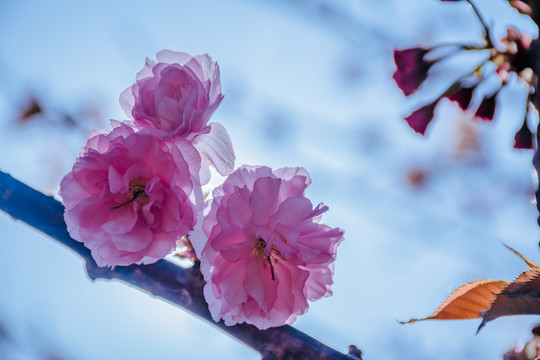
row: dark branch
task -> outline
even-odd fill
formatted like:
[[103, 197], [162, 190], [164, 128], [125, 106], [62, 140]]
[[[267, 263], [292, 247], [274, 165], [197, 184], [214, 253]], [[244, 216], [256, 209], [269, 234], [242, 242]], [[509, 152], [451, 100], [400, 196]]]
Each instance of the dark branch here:
[[[522, 56], [525, 60], [525, 67], [530, 67], [533, 71], [536, 83], [540, 77], [540, 39], [537, 39], [532, 42], [530, 49]], [[540, 155], [539, 151], [540, 139], [540, 122], [536, 130], [537, 146], [533, 159], [533, 164], [536, 171], [537, 179], [540, 179]], [[531, 18], [540, 29], [540, 5], [537, 0], [531, 1], [527, 0], [526, 3], [531, 6], [532, 10]], [[533, 104], [537, 111], [540, 111], [540, 97], [538, 93], [537, 83], [536, 85], [535, 92], [530, 97]], [[535, 192], [537, 210], [540, 214], [540, 184]], [[538, 224], [540, 227], [540, 216], [538, 219]]]
[[181, 307], [259, 352], [263, 359], [339, 359], [357, 360], [362, 358], [358, 350], [345, 354], [327, 346], [304, 333], [288, 325], [262, 331], [248, 324], [244, 324], [228, 327], [223, 322], [215, 323], [211, 318], [203, 293], [204, 280], [197, 264], [189, 269], [183, 269], [164, 259], [150, 265], [117, 266], [113, 269], [98, 267], [92, 258], [89, 250], [69, 236], [63, 217], [64, 207], [58, 201], [35, 190], [13, 178], [8, 174], [0, 172], [0, 209], [11, 215], [14, 219], [22, 221], [46, 234], [76, 252], [85, 260], [87, 272], [91, 279], [116, 279], [130, 284], [148, 293]]

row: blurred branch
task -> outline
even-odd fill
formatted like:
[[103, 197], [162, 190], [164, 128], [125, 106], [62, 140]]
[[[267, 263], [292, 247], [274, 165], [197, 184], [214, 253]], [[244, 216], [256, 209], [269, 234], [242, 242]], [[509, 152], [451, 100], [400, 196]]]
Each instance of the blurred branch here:
[[[526, 65], [533, 70], [535, 80], [537, 83], [540, 76], [540, 38], [536, 38], [531, 44], [530, 48], [524, 56], [527, 63]], [[533, 159], [533, 164], [536, 171], [537, 179], [540, 179], [540, 156], [539, 152], [540, 138], [540, 122], [538, 123], [536, 134], [537, 141], [536, 144], [536, 150]], [[540, 4], [536, 1], [526, 0], [524, 2], [531, 6], [532, 12], [530, 16], [540, 30]], [[540, 97], [537, 93], [538, 89], [536, 84], [533, 94], [530, 95], [531, 101], [538, 113], [540, 109]], [[540, 214], [540, 183], [538, 183], [535, 195], [537, 209]], [[540, 227], [540, 215], [538, 218], [538, 224]]]
[[356, 347], [351, 346], [348, 354], [344, 354], [322, 343], [293, 327], [287, 325], [262, 331], [251, 325], [241, 324], [234, 326], [225, 326], [223, 322], [215, 323], [212, 319], [203, 295], [204, 280], [197, 264], [189, 269], [184, 269], [164, 259], [150, 265], [117, 266], [113, 269], [98, 267], [91, 256], [90, 252], [83, 244], [72, 239], [67, 230], [63, 217], [64, 209], [63, 205], [51, 196], [47, 196], [6, 174], [0, 171], [0, 208], [16, 220], [20, 220], [53, 238], [74, 251], [85, 260], [87, 273], [91, 279], [116, 279], [132, 285], [147, 293], [181, 307], [259, 352], [264, 360], [277, 359], [336, 359], [361, 360], [361, 353]]

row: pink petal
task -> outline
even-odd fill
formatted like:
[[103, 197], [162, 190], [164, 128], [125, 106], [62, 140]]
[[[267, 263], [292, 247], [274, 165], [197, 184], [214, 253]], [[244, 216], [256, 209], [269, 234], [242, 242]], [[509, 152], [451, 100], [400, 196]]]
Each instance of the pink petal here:
[[221, 175], [225, 176], [231, 173], [234, 168], [235, 156], [231, 140], [225, 128], [219, 123], [215, 122], [210, 124], [210, 133], [197, 135], [193, 140], [194, 145], [197, 147], [204, 157], [206, 157]]
[[281, 184], [281, 180], [270, 178], [260, 178], [255, 182], [252, 195], [250, 199], [250, 203], [253, 213], [252, 221], [256, 224], [264, 224], [271, 215], [275, 213], [277, 209], [279, 196], [279, 191]]
[[253, 261], [246, 262], [246, 277], [244, 281], [244, 287], [247, 294], [257, 301], [258, 305], [263, 311], [268, 312], [271, 308], [277, 298], [277, 286], [279, 283], [279, 277], [272, 281], [270, 265], [267, 262]]

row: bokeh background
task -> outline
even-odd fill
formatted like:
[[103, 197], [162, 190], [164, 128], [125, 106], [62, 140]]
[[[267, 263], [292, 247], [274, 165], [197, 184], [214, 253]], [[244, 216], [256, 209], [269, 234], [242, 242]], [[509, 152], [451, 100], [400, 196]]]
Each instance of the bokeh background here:
[[[392, 81], [393, 65], [392, 49], [455, 42], [481, 42], [481, 28], [466, 3], [431, 0], [336, 1], [332, 0], [71, 1], [0, 1], [0, 8], [0, 169], [48, 194], [57, 194], [59, 181], [70, 168], [91, 128], [108, 128], [108, 119], [126, 119], [117, 101], [121, 91], [132, 84], [146, 57], [152, 57], [161, 49], [210, 54], [220, 64], [224, 100], [212, 119], [226, 125], [236, 150], [238, 164], [264, 164], [274, 167], [305, 166], [314, 178], [307, 195], [316, 203], [325, 202], [331, 209], [322, 219], [329, 225], [345, 229], [346, 241], [339, 247], [333, 296], [314, 303], [294, 326], [343, 352], [353, 343], [364, 351], [365, 359], [497, 359], [517, 341], [526, 341], [538, 317], [526, 316], [498, 319], [475, 335], [479, 321], [433, 322], [399, 325], [398, 320], [428, 316], [457, 285], [482, 278], [513, 280], [527, 266], [502, 246], [500, 239], [536, 261], [540, 260], [533, 194], [536, 184], [531, 165], [532, 152], [511, 149], [513, 135], [523, 119], [525, 89], [517, 85], [503, 91], [493, 123], [479, 121], [453, 103], [443, 102], [425, 138], [414, 133], [401, 119], [421, 103], [436, 97], [442, 89], [474, 64], [474, 57], [462, 57], [433, 69], [431, 81], [410, 99], [406, 99]], [[184, 311], [116, 281], [90, 281], [84, 273], [82, 261], [67, 248], [0, 213], [0, 359], [80, 360], [125, 359], [258, 359], [258, 354]], [[507, 24], [514, 24], [536, 36], [535, 26], [509, 8], [505, 0], [480, 0], [476, 1], [496, 36], [504, 35]], [[32, 106], [41, 112], [31, 117], [22, 115]]]

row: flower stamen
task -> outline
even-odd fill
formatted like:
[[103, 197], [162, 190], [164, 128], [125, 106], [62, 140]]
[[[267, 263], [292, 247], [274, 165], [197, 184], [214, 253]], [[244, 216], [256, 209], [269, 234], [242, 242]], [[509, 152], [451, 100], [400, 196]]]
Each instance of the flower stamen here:
[[[256, 252], [264, 256], [264, 250], [266, 247], [266, 242], [262, 238], [258, 238], [256, 242], [255, 249]], [[266, 259], [270, 267], [271, 272], [272, 280], [275, 281], [275, 275], [271, 257], [272, 251], [275, 249], [273, 245], [272, 248], [270, 255], [266, 256]]]
[[129, 191], [132, 193], [132, 198], [125, 202], [119, 205], [109, 208], [112, 210], [114, 210], [129, 204], [130, 203], [138, 199], [148, 197], [148, 196], [145, 192], [145, 186], [141, 185], [135, 185], [130, 187]]
[[256, 242], [255, 250], [259, 252], [264, 250], [266, 246], [266, 242], [262, 238], [258, 238]]
[[272, 280], [275, 281], [275, 277], [273, 265], [269, 254], [267, 257], [267, 260], [270, 266], [271, 272]]

